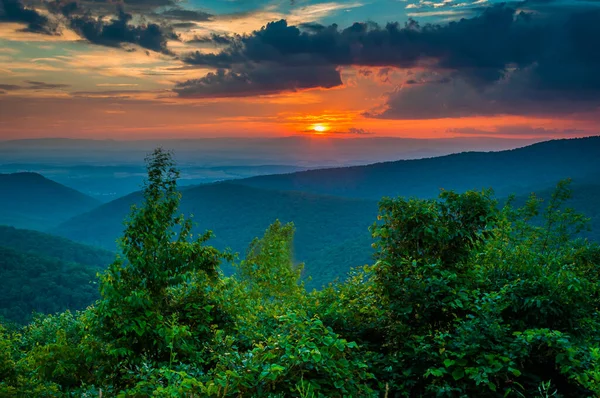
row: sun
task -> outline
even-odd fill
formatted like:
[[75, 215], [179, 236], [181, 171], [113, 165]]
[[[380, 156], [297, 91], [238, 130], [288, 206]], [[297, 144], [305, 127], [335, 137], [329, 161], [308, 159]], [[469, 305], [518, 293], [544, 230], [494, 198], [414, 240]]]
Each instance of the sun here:
[[315, 124], [312, 126], [312, 130], [317, 133], [323, 133], [327, 131], [328, 129], [328, 127], [322, 124]]

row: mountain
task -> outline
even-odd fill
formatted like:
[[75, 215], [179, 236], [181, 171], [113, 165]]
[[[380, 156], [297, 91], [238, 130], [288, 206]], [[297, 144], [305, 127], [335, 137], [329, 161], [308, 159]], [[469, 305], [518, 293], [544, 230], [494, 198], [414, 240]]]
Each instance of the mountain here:
[[[211, 243], [220, 248], [230, 247], [243, 255], [245, 249], [254, 237], [261, 236], [266, 227], [276, 219], [295, 222], [297, 229], [295, 244], [296, 260], [306, 262], [306, 273], [314, 278], [311, 286], [319, 286], [343, 274], [351, 267], [369, 263], [371, 259], [370, 236], [367, 228], [375, 221], [377, 213], [377, 200], [384, 195], [436, 197], [441, 187], [461, 191], [486, 187], [495, 188], [497, 197], [501, 198], [513, 193], [523, 196], [538, 190], [541, 196], [549, 195], [553, 186], [562, 178], [571, 177], [575, 178], [573, 207], [586, 213], [593, 212], [600, 197], [600, 185], [595, 177], [600, 175], [600, 137], [587, 139], [557, 140], [520, 149], [495, 153], [466, 153], [438, 158], [377, 164], [367, 166], [320, 170], [253, 178], [191, 187], [182, 190], [181, 211], [185, 214], [195, 214], [198, 225], [196, 232], [212, 229], [217, 236]], [[122, 221], [128, 213], [130, 205], [141, 202], [140, 192], [109, 203], [61, 224], [54, 232], [65, 237], [112, 250], [116, 239], [123, 230]], [[600, 219], [593, 217], [594, 231], [600, 231]]]
[[510, 149], [536, 142], [541, 139], [460, 137], [433, 139], [423, 139], [369, 136], [350, 138], [337, 138], [333, 136], [314, 136], [305, 134], [285, 137], [229, 137], [186, 139], [140, 140], [131, 141], [68, 139], [55, 138], [0, 141], [0, 159], [5, 163], [35, 163], [83, 165], [107, 165], [122, 164], [141, 165], [145, 156], [157, 147], [173, 150], [180, 167], [246, 166], [272, 164], [283, 164], [303, 167], [356, 165], [388, 160], [421, 158], [427, 156], [436, 156], [468, 150], [477, 151]]
[[[367, 228], [377, 219], [377, 201], [342, 198], [298, 192], [281, 192], [248, 187], [229, 182], [224, 182], [193, 187], [183, 190], [180, 211], [185, 214], [193, 214], [197, 226], [194, 231], [201, 233], [210, 228], [216, 236], [210, 243], [219, 248], [229, 247], [243, 256], [247, 247], [254, 237], [262, 236], [266, 228], [277, 219], [283, 222], [293, 221], [296, 227], [295, 254], [297, 260], [305, 263], [306, 274], [313, 276], [312, 285], [319, 286], [324, 282], [344, 274], [349, 267], [363, 265], [371, 262], [370, 235]], [[112, 250], [123, 229], [123, 221], [129, 213], [130, 205], [141, 202], [142, 198], [139, 192], [101, 206], [85, 214], [75, 217], [56, 228], [53, 233], [75, 240]]]
[[11, 174], [0, 174], [0, 224], [11, 225], [16, 227], [43, 230], [56, 225], [78, 214], [88, 211], [97, 206], [100, 202], [75, 190], [48, 179], [37, 173], [15, 173]]
[[[97, 199], [104, 203], [140, 190], [146, 175], [146, 170], [142, 156], [137, 164], [120, 164], [116, 163], [106, 164], [71, 164], [67, 161], [63, 163], [8, 163], [0, 164], [0, 173], [32, 172], [41, 174], [47, 178]], [[292, 172], [305, 170], [308, 168], [288, 165], [264, 165], [216, 166], [207, 167], [184, 164], [180, 166], [180, 184], [195, 185], [233, 179], [246, 178], [253, 176]]]
[[495, 152], [469, 152], [439, 157], [415, 160], [405, 160], [361, 166], [306, 171], [286, 174], [255, 177], [236, 181], [236, 183], [258, 188], [291, 191], [300, 191], [312, 193], [377, 200], [384, 196], [403, 196], [432, 197], [438, 194], [440, 188], [462, 191], [489, 187], [493, 187], [498, 197], [506, 196], [512, 193], [519, 194], [545, 189], [561, 179], [570, 177], [576, 180], [591, 179], [600, 175], [600, 136], [578, 139], [553, 140], [517, 149]]
[[33, 312], [48, 313], [60, 312], [67, 309], [74, 310], [83, 309], [99, 297], [97, 287], [93, 283], [96, 279], [96, 273], [104, 268], [114, 260], [114, 253], [73, 242], [66, 239], [35, 231], [16, 229], [12, 227], [0, 226], [0, 317], [13, 322], [24, 324], [30, 320]]

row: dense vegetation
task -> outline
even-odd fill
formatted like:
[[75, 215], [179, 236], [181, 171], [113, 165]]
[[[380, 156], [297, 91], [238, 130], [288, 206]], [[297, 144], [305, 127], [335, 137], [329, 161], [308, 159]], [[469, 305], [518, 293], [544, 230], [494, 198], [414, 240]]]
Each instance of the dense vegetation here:
[[5, 247], [0, 247], [0, 318], [15, 323], [24, 324], [30, 321], [34, 312], [49, 314], [71, 309], [75, 310], [84, 308], [98, 298], [97, 286], [92, 285], [98, 269], [89, 266], [25, 252], [21, 252]]
[[84, 311], [39, 317], [23, 329], [0, 327], [0, 396], [99, 396], [140, 397], [152, 396], [275, 397], [407, 397], [430, 396], [493, 397], [588, 397], [600, 395], [600, 281], [600, 247], [575, 237], [585, 226], [587, 219], [564, 206], [570, 194], [568, 182], [561, 182], [545, 205], [532, 196], [523, 207], [514, 208], [511, 202], [501, 208], [488, 191], [443, 192], [438, 199], [382, 199], [377, 222], [371, 228], [377, 260], [374, 265], [353, 270], [345, 282], [336, 282], [319, 291], [308, 292], [300, 281], [303, 266], [294, 262], [291, 253], [294, 225], [276, 222], [268, 227], [263, 237], [252, 242], [234, 276], [226, 277], [219, 270], [220, 262], [233, 260], [231, 255], [209, 246], [210, 233], [192, 238], [190, 221], [176, 214], [180, 196], [175, 185], [178, 174], [168, 153], [157, 150], [150, 159], [143, 206], [133, 209], [120, 242], [121, 254], [100, 277], [100, 299]]
[[54, 313], [70, 309], [76, 310], [85, 308], [99, 297], [97, 286], [92, 284], [96, 279], [96, 273], [106, 268], [114, 259], [114, 254], [107, 251], [79, 244], [66, 239], [35, 231], [18, 229], [0, 225], [0, 316], [7, 321], [24, 324], [30, 321], [34, 312], [45, 313]]

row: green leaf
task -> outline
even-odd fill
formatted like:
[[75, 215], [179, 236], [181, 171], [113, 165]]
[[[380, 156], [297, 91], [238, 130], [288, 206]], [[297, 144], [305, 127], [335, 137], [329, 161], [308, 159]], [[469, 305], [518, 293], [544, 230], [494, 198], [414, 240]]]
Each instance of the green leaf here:
[[447, 367], [447, 368], [455, 364], [455, 361], [451, 359], [445, 359], [444, 362], [445, 367]]
[[453, 375], [454, 380], [459, 380], [463, 378], [465, 374], [464, 371], [464, 369], [460, 368], [461, 369], [457, 369], [452, 372], [452, 377]]
[[316, 362], [320, 362], [322, 358], [322, 356], [319, 350], [312, 350], [311, 353], [312, 359]]

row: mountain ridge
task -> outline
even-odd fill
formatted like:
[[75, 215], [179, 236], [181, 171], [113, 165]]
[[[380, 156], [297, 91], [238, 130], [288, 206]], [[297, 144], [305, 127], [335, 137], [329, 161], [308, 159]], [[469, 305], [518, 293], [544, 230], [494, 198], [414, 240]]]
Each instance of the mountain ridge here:
[[37, 173], [27, 172], [0, 174], [0, 223], [17, 227], [41, 230], [49, 228], [75, 215], [92, 209], [101, 203], [97, 200], [78, 191], [56, 182]]

